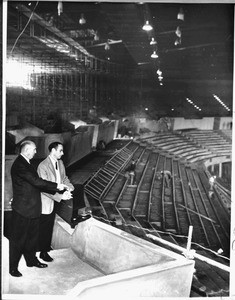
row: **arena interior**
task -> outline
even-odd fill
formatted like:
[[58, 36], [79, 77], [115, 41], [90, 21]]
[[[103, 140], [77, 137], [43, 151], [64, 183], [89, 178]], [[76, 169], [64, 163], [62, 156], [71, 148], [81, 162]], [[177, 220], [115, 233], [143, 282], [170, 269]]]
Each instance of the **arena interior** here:
[[[59, 299], [131, 298], [154, 297], [232, 297], [235, 291], [231, 283], [234, 235], [232, 224], [232, 156], [234, 32], [234, 5], [228, 1], [214, 3], [153, 1], [149, 2], [35, 1], [4, 1], [1, 6], [3, 71], [2, 76], [2, 118], [3, 196], [2, 215], [3, 219], [2, 242], [2, 299], [36, 299], [41, 296]], [[46, 269], [27, 268], [22, 258], [20, 264], [24, 277], [16, 278], [9, 275], [9, 245], [12, 191], [10, 169], [17, 156], [20, 144], [25, 140], [31, 140], [37, 145], [37, 152], [32, 162], [35, 167], [48, 156], [48, 145], [55, 140], [64, 144], [63, 160], [68, 176], [75, 187], [73, 199], [55, 204], [56, 215], [51, 247], [54, 260]], [[89, 212], [89, 218], [81, 220], [85, 212]], [[131, 165], [134, 160], [135, 165], [132, 172]]]

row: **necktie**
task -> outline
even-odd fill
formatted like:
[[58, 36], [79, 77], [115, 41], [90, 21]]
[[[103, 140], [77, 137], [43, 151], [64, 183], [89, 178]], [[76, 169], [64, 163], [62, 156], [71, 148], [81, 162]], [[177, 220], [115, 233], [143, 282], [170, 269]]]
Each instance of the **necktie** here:
[[56, 161], [55, 166], [56, 170], [58, 170], [58, 166]]

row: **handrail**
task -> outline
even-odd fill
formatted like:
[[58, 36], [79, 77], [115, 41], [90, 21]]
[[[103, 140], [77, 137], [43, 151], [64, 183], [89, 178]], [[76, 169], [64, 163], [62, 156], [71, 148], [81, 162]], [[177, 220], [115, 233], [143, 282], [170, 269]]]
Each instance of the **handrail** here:
[[[207, 214], [208, 220], [210, 221], [215, 234], [221, 246], [223, 247], [223, 244], [219, 235], [215, 227], [214, 223], [216, 223], [216, 222], [208, 217], [209, 215], [208, 210], [205, 204], [204, 198], [200, 189], [198, 183], [196, 179], [196, 175], [193, 173], [195, 173], [192, 169], [192, 175], [194, 179], [196, 185], [198, 189], [198, 192], [200, 196], [202, 204]], [[200, 181], [199, 175], [197, 173], [197, 179]], [[218, 221], [218, 217], [219, 216], [215, 215], [217, 219]], [[211, 206], [211, 202], [209, 200], [209, 202]], [[205, 216], [204, 217], [205, 219]]]
[[[210, 244], [206, 230], [204, 224], [200, 215], [198, 215], [198, 217], [200, 221], [201, 227], [203, 230], [206, 240], [209, 246]], [[194, 205], [197, 212], [198, 214], [199, 212], [198, 207], [196, 202], [194, 194], [192, 188], [191, 184], [190, 183], [189, 187], [191, 194]], [[185, 169], [186, 173], [187, 179], [188, 177], [188, 173]], [[189, 179], [188, 181], [190, 182]]]
[[[183, 201], [186, 208], [187, 206], [187, 204], [185, 192], [183, 181], [183, 180], [180, 167], [179, 163], [177, 164], [178, 166], [178, 168], [180, 180], [182, 192], [183, 197]], [[190, 215], [188, 211], [189, 210], [186, 210], [187, 218], [188, 216], [189, 225], [192, 225], [192, 223]]]
[[150, 222], [150, 216], [151, 206], [152, 200], [153, 188], [157, 172], [157, 168], [159, 161], [159, 157], [160, 157], [159, 153], [157, 153], [158, 157], [157, 156], [157, 161], [156, 161], [154, 173], [151, 181], [149, 196], [149, 203], [147, 215], [147, 221]]
[[119, 194], [117, 199], [115, 203], [115, 208], [119, 209], [118, 208], [118, 204], [126, 188], [128, 182], [128, 178], [125, 178], [125, 181]]
[[[100, 200], [101, 198], [111, 186], [119, 172], [124, 168], [139, 146], [136, 147], [135, 151], [133, 151], [129, 150], [129, 152], [131, 153], [127, 154], [127, 158], [126, 161], [122, 161], [122, 165], [117, 165], [117, 167], [116, 169], [114, 168], [113, 172], [108, 173], [107, 171], [110, 166], [110, 162], [115, 161], [113, 160], [117, 159], [117, 156], [122, 154], [124, 152], [125, 154], [125, 150], [129, 148], [126, 147], [132, 143], [132, 141], [130, 142], [122, 148], [113, 156], [101, 167], [98, 169], [88, 181], [85, 186], [84, 190], [89, 194], [89, 186], [92, 186], [92, 184], [96, 177], [98, 178], [103, 170], [103, 172], [105, 172], [111, 177], [106, 187], [104, 185], [102, 191], [101, 189], [97, 196], [95, 196], [95, 199]], [[94, 197], [94, 195], [90, 195], [93, 197]], [[104, 169], [106, 168], [107, 170]]]
[[171, 157], [171, 161], [172, 177], [172, 198], [173, 204], [175, 215], [176, 220], [177, 232], [181, 231], [180, 230], [180, 227], [178, 214], [176, 206], [175, 188], [175, 184], [174, 177], [175, 179], [174, 173], [173, 160]]
[[148, 159], [142, 172], [140, 181], [139, 182], [136, 189], [135, 194], [135, 195], [131, 211], [132, 216], [134, 216], [134, 210], [136, 206], [137, 198], [140, 187], [144, 178], [145, 173], [147, 169], [149, 163], [149, 159], [152, 152], [151, 152], [148, 157]]
[[100, 199], [106, 195], [107, 195], [108, 191], [110, 190], [114, 183], [116, 178], [121, 170], [125, 169], [124, 168], [133, 156], [135, 152], [136, 152], [139, 147], [138, 145], [137, 148], [131, 153], [129, 157], [126, 161], [119, 169], [113, 177], [108, 184], [104, 189], [100, 196]]
[[[229, 235], [225, 229], [221, 221], [221, 219], [218, 215], [217, 211], [214, 208], [214, 203], [211, 202], [213, 201], [209, 198], [208, 198], [211, 205], [218, 221], [218, 222], [220, 225], [226, 237], [229, 238]], [[204, 182], [202, 176], [204, 175], [200, 173], [199, 175], [199, 179], [205, 191], [206, 193], [207, 191], [207, 190]], [[206, 174], [205, 170], [204, 172], [206, 177], [209, 174]], [[228, 212], [226, 211], [225, 211], [226, 213]]]
[[131, 141], [123, 147], [114, 155], [102, 166], [95, 172], [87, 182], [86, 185], [90, 184], [89, 183], [93, 178], [95, 176], [111, 161], [113, 160], [111, 159], [114, 159], [116, 155], [117, 155], [122, 151], [129, 145], [133, 142]]
[[[193, 251], [193, 257], [205, 262], [209, 264], [219, 268], [225, 271], [230, 273], [231, 268], [230, 267], [220, 263], [216, 261], [203, 256], [203, 255], [198, 254], [195, 252], [194, 251], [196, 250], [190, 250]], [[186, 253], [187, 249], [183, 248], [184, 247], [179, 246], [167, 241], [157, 237], [151, 234], [147, 234], [146, 236], [152, 239], [177, 250], [183, 253], [184, 254], [188, 254]]]
[[[162, 183], [161, 188], [162, 186], [161, 197], [162, 213], [162, 228], [164, 232], [165, 230], [165, 213], [164, 200], [165, 184], [165, 176], [163, 175], [161, 179], [162, 179]], [[165, 170], [166, 160], [166, 156], [164, 156], [163, 170]]]
[[[228, 198], [230, 196], [231, 198], [231, 191], [226, 188], [218, 182], [216, 180], [215, 185], [215, 186], [219, 186], [217, 187], [221, 190], [226, 194], [228, 194]], [[230, 201], [231, 203], [231, 199], [230, 197]]]

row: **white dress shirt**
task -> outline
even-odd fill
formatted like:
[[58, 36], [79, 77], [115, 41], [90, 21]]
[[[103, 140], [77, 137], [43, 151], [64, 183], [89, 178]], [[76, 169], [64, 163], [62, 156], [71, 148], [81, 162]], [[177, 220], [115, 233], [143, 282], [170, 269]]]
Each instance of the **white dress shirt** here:
[[[59, 184], [61, 183], [61, 177], [59, 169], [59, 165], [58, 160], [56, 160], [52, 157], [49, 155], [49, 159], [50, 158], [54, 168], [56, 175], [56, 183]], [[57, 164], [57, 170], [56, 167], [56, 162]]]

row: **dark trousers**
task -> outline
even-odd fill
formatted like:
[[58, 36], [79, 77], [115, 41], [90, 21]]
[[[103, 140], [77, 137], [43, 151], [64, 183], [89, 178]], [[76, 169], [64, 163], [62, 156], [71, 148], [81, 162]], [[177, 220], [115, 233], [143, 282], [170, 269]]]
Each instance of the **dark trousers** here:
[[39, 235], [39, 246], [38, 250], [42, 252], [49, 252], [51, 249], [51, 242], [53, 229], [55, 217], [55, 213], [54, 211], [50, 214], [41, 214], [40, 218]]
[[4, 211], [4, 232], [3, 230], [4, 236], [8, 239], [10, 239], [11, 227], [12, 227], [11, 224], [12, 220], [11, 222], [12, 218], [12, 210], [8, 211]]
[[10, 261], [10, 270], [18, 268], [18, 266], [21, 256], [23, 255], [25, 259], [27, 265], [33, 264], [37, 260], [36, 255], [37, 246], [38, 242], [39, 228], [39, 218], [32, 218], [34, 219], [27, 218], [19, 214], [14, 210], [12, 210], [11, 229], [9, 242], [10, 256], [9, 255]]

